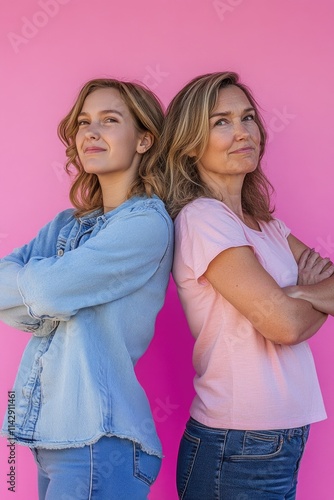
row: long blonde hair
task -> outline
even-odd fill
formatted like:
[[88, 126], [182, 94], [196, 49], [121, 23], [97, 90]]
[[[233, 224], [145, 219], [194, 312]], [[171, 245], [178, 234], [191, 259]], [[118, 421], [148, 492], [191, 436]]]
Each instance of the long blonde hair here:
[[[246, 175], [242, 190], [242, 206], [244, 211], [259, 220], [267, 221], [271, 220], [273, 211], [270, 207], [270, 193], [273, 189], [269, 181], [264, 174], [261, 167], [261, 160], [264, 153], [267, 134], [255, 100], [246, 85], [239, 83], [239, 76], [233, 72], [218, 72], [199, 76], [188, 83], [173, 99], [167, 109], [164, 127], [160, 143], [161, 147], [158, 162], [164, 179], [163, 190], [158, 193], [165, 201], [170, 214], [174, 218], [185, 205], [199, 197], [215, 198], [216, 196], [211, 190], [201, 179], [197, 167], [197, 163], [205, 151], [209, 137], [209, 117], [217, 102], [220, 89], [233, 85], [239, 87], [245, 94], [255, 110], [255, 121], [259, 127], [261, 139], [259, 161], [256, 170]], [[196, 150], [196, 159], [192, 156]]]
[[99, 89], [110, 88], [118, 90], [133, 117], [135, 125], [140, 131], [148, 131], [153, 135], [154, 141], [150, 149], [141, 155], [137, 177], [128, 192], [128, 198], [135, 195], [146, 195], [151, 196], [162, 188], [158, 185], [159, 177], [154, 174], [157, 168], [156, 162], [151, 160], [157, 153], [159, 138], [162, 130], [164, 114], [160, 101], [151, 91], [140, 84], [112, 79], [94, 79], [87, 82], [82, 88], [72, 108], [59, 124], [58, 129], [58, 136], [66, 147], [66, 154], [68, 159], [66, 163], [66, 170], [70, 175], [72, 164], [76, 171], [69, 195], [71, 201], [76, 210], [77, 217], [103, 207], [102, 193], [97, 174], [85, 173], [79, 158], [75, 140], [78, 129], [78, 116], [82, 109], [86, 96]]

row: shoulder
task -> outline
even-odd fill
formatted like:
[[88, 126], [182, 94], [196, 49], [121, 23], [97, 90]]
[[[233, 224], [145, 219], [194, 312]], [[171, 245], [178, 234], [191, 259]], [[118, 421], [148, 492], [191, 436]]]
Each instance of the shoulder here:
[[278, 233], [285, 238], [286, 238], [290, 235], [291, 231], [287, 226], [282, 220], [277, 218], [273, 218], [270, 222], [264, 223], [262, 223], [262, 226], [268, 228], [266, 229], [270, 232], [274, 232]]
[[233, 212], [221, 201], [213, 198], [206, 198], [202, 197], [204, 198], [199, 198], [193, 201], [188, 204], [181, 210], [176, 219], [188, 218], [197, 217], [203, 218], [207, 218], [207, 214], [218, 217], [231, 216], [237, 218]]
[[203, 209], [210, 212], [215, 212], [226, 206], [222, 202], [213, 198], [209, 198], [201, 197], [192, 201], [183, 207], [176, 219], [184, 217], [189, 217], [203, 213]]
[[[181, 210], [175, 222], [175, 239], [176, 243], [175, 247], [177, 255], [183, 255], [186, 260], [191, 253], [194, 262], [197, 258], [201, 262], [209, 263], [217, 255], [224, 250], [233, 247], [249, 245], [248, 239], [243, 228], [240, 219], [223, 203], [214, 199], [202, 198], [190, 203]], [[192, 265], [196, 268], [196, 263]], [[197, 269], [202, 269], [199, 265]]]
[[74, 212], [75, 214], [75, 209], [73, 208], [69, 208], [60, 212], [56, 215], [52, 221], [53, 222], [59, 223], [62, 222], [68, 222], [75, 219]]
[[165, 215], [169, 216], [162, 200], [155, 195], [151, 197], [144, 196], [140, 197], [133, 198], [135, 199], [130, 200], [130, 208], [131, 212], [146, 211], [154, 211], [160, 213], [165, 216]]
[[164, 243], [172, 242], [173, 238], [173, 223], [165, 208], [164, 203], [157, 197], [148, 198], [149, 197], [136, 197], [132, 198], [123, 204], [115, 214], [110, 213], [105, 227], [112, 227], [115, 235], [115, 231], [122, 234], [127, 233], [131, 233], [133, 237], [144, 241], [148, 239], [156, 243], [159, 241]]
[[71, 222], [76, 220], [74, 214], [76, 209], [70, 208], [60, 212], [41, 229], [42, 232], [46, 230], [46, 229], [50, 231], [58, 231], [65, 226]]
[[209, 198], [198, 198], [187, 205], [181, 210], [175, 220], [175, 226], [177, 231], [187, 230], [187, 227], [190, 232], [196, 231], [197, 232], [205, 228], [212, 228], [223, 231], [229, 228], [241, 229], [241, 223], [237, 216], [222, 202], [218, 200]]
[[172, 221], [161, 199], [154, 195], [153, 197], [141, 196], [143, 197], [134, 197], [126, 202], [123, 209], [119, 211], [119, 217], [128, 219], [133, 217], [140, 223], [146, 224], [155, 221], [161, 224], [166, 225], [169, 227], [173, 227]]

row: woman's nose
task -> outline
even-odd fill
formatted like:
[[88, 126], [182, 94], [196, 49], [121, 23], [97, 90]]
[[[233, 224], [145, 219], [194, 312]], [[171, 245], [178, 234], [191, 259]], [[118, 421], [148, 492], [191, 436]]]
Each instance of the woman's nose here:
[[234, 130], [235, 136], [237, 139], [241, 139], [245, 138], [249, 136], [249, 133], [248, 128], [247, 128], [245, 123], [241, 121], [238, 121], [234, 126]]
[[91, 138], [89, 139], [95, 138], [95, 139], [99, 137], [100, 135], [97, 124], [93, 123], [91, 123], [86, 127], [85, 134], [86, 138]]

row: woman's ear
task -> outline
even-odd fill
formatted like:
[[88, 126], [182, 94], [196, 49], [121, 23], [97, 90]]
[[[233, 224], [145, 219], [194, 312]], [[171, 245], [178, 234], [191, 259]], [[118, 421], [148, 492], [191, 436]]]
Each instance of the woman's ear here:
[[137, 151], [139, 154], [143, 154], [150, 149], [154, 142], [154, 138], [153, 134], [147, 131], [145, 131], [142, 135], [140, 139], [137, 147]]

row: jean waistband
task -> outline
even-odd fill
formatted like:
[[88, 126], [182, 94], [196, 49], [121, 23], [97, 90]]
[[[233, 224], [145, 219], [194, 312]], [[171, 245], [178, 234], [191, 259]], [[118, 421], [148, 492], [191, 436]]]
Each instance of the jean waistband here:
[[307, 425], [299, 427], [283, 429], [242, 429], [216, 428], [207, 426], [190, 417], [188, 421], [187, 425], [196, 427], [205, 430], [218, 433], [225, 433], [231, 431], [247, 432], [252, 432], [267, 433], [265, 432], [276, 433], [282, 435], [282, 434], [291, 437], [295, 435], [301, 435], [308, 434], [311, 425]]

